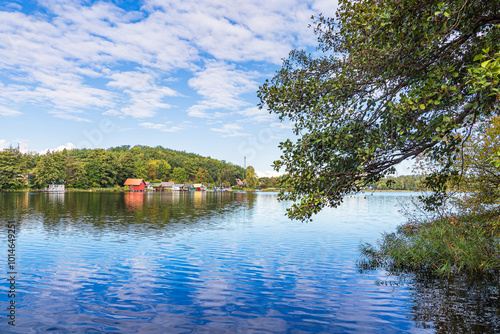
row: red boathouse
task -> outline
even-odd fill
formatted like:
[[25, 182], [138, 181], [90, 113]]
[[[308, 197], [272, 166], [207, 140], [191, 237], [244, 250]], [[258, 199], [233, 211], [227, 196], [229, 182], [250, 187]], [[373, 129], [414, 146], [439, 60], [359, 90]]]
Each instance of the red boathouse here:
[[142, 179], [127, 179], [125, 183], [124, 184], [125, 186], [129, 186], [129, 189], [132, 191], [145, 191], [146, 184], [144, 180]]

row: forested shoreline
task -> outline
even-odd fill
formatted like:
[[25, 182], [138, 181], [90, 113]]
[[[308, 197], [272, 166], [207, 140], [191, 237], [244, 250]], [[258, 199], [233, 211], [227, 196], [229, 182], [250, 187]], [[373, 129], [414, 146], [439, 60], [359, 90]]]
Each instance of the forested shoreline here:
[[[42, 189], [49, 184], [65, 184], [68, 189], [105, 189], [121, 187], [127, 178], [140, 178], [151, 182], [172, 181], [182, 183], [191, 181], [208, 184], [212, 183], [225, 186], [235, 186], [237, 178], [242, 180], [249, 177], [247, 170], [240, 166], [227, 162], [196, 154], [173, 150], [159, 146], [153, 147], [137, 145], [133, 147], [125, 145], [105, 149], [77, 149], [58, 151], [49, 151], [44, 154], [33, 152], [22, 153], [18, 148], [8, 148], [0, 151], [0, 190]], [[400, 190], [415, 191], [420, 190], [420, 176], [406, 175], [397, 177], [387, 177], [369, 186], [365, 189], [380, 190]], [[263, 189], [270, 188], [290, 188], [281, 181], [281, 177], [261, 177], [252, 185]]]
[[227, 186], [235, 185], [236, 178], [244, 179], [246, 172], [244, 168], [225, 161], [190, 153], [168, 149], [161, 146], [152, 147], [137, 145], [133, 147], [126, 145], [105, 149], [77, 149], [58, 151], [49, 151], [44, 154], [33, 152], [23, 153], [17, 148], [7, 148], [0, 152], [0, 190], [20, 190], [29, 188], [40, 189], [50, 184], [65, 184], [67, 188], [87, 189], [92, 188], [109, 188], [122, 186], [127, 178], [140, 178], [153, 182], [173, 180], [178, 183], [191, 181], [203, 183], [215, 183]]

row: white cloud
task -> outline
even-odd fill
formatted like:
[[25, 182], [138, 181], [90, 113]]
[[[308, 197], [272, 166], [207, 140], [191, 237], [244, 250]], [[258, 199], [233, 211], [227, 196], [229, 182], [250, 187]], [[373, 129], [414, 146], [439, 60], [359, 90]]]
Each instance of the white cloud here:
[[257, 107], [251, 107], [253, 108], [249, 108], [239, 111], [238, 114], [242, 115], [246, 117], [247, 117], [247, 121], [254, 122], [270, 122], [276, 119], [276, 115], [270, 114], [268, 110], [264, 109], [260, 109]]
[[22, 10], [22, 6], [20, 4], [12, 3], [6, 3], [8, 4], [4, 4], [0, 5], [0, 7], [3, 7], [8, 10], [18, 10], [16, 11]]
[[151, 117], [155, 115], [157, 110], [172, 108], [168, 103], [163, 102], [164, 98], [181, 95], [169, 87], [157, 85], [155, 77], [151, 74], [137, 71], [115, 72], [109, 77], [113, 80], [108, 82], [106, 86], [116, 89], [121, 89], [129, 98], [126, 107], [122, 108], [120, 112], [112, 111], [107, 111], [106, 114], [122, 114], [138, 118]]
[[[152, 116], [158, 108], [167, 108], [171, 106], [160, 101], [166, 96], [176, 96], [171, 88], [155, 86], [151, 75], [143, 88], [139, 87], [144, 79], [133, 84], [130, 80], [139, 78], [130, 76], [130, 72], [118, 73], [110, 77], [109, 88], [118, 90], [118, 94], [99, 88], [93, 87], [86, 82], [87, 78], [107, 78], [107, 67], [122, 61], [126, 61], [162, 70], [187, 67], [194, 58], [188, 54], [196, 54], [195, 49], [185, 41], [177, 40], [162, 29], [162, 24], [150, 16], [138, 22], [133, 21], [142, 16], [135, 13], [127, 13], [112, 4], [98, 3], [91, 6], [80, 6], [76, 4], [47, 2], [47, 6], [56, 16], [50, 21], [44, 21], [44, 16], [33, 17], [18, 13], [0, 12], [0, 37], [6, 46], [0, 49], [0, 71], [7, 72], [15, 80], [21, 79], [20, 84], [9, 83], [1, 97], [11, 102], [19, 101], [44, 105], [49, 109], [58, 109], [55, 115], [59, 117], [66, 112], [70, 114], [78, 110], [107, 108], [100, 112], [121, 105], [122, 114], [138, 117]], [[179, 45], [186, 45], [193, 50], [182, 49], [175, 52]], [[169, 58], [165, 53], [171, 54], [176, 53], [173, 61], [168, 64]], [[123, 94], [128, 97], [129, 105], [123, 106]], [[81, 121], [82, 117], [67, 117]]]
[[258, 176], [259, 177], [277, 177], [282, 175], [285, 174], [281, 172], [277, 172], [273, 170], [268, 170], [266, 171], [256, 171], [256, 173]]
[[274, 127], [282, 129], [293, 129], [294, 127], [293, 123], [291, 122], [286, 123], [280, 122], [274, 122], [276, 123], [272, 123], [271, 126]]
[[402, 162], [397, 165], [396, 166], [396, 175], [400, 176], [403, 175], [411, 175], [415, 174], [415, 169], [417, 165], [417, 163], [415, 159], [410, 159]]
[[65, 149], [70, 150], [75, 149], [76, 147], [73, 143], [69, 142], [66, 143], [66, 144], [58, 146], [58, 147], [51, 149], [45, 149], [40, 151], [39, 153], [41, 154], [45, 154], [50, 150], [51, 152], [62, 151]]
[[172, 26], [180, 28], [181, 36], [191, 40], [201, 51], [205, 52], [218, 59], [236, 62], [253, 61], [264, 61], [279, 64], [292, 48], [315, 44], [315, 38], [311, 29], [307, 29], [311, 15], [318, 14], [316, 7], [327, 8], [323, 5], [315, 7], [315, 1], [288, 0], [260, 1], [252, 1], [240, 0], [232, 1], [196, 0], [176, 1], [150, 0], [145, 2], [145, 8], [152, 12], [159, 8], [171, 18], [169, 22]]
[[337, 9], [338, 5], [338, 1], [337, 0], [331, 1], [333, 0], [317, 0], [313, 2], [312, 6], [313, 10], [317, 13], [322, 13], [327, 16], [333, 17]]
[[147, 92], [137, 92], [127, 91], [127, 93], [130, 97], [130, 105], [120, 110], [123, 114], [137, 118], [151, 117], [155, 115], [157, 110], [162, 109], [167, 109], [172, 108], [170, 104], [161, 101], [170, 93], [160, 89], [156, 90], [152, 90]]
[[51, 111], [50, 113], [54, 115], [55, 117], [67, 120], [71, 120], [79, 122], [92, 122], [91, 120], [81, 117], [78, 116], [73, 114], [69, 114], [64, 112], [56, 111]]
[[251, 134], [242, 132], [243, 128], [240, 126], [236, 124], [226, 124], [221, 128], [211, 128], [210, 130], [214, 132], [222, 133], [222, 137], [227, 137], [246, 136], [251, 136], [249, 135]]
[[1, 141], [0, 139], [0, 150], [2, 150], [10, 147], [19, 148], [19, 151], [23, 153], [27, 153], [28, 152], [29, 144], [28, 140], [22, 139], [16, 139], [15, 142], [16, 144], [14, 145], [6, 140], [2, 139]]
[[103, 112], [103, 115], [106, 115], [119, 116], [123, 115], [123, 113], [119, 111], [112, 109], [110, 109]]
[[21, 114], [22, 113], [16, 110], [11, 109], [4, 106], [0, 106], [0, 115], [3, 116], [16, 116]]
[[146, 122], [144, 123], [140, 123], [139, 125], [146, 128], [165, 132], [176, 132], [181, 130], [185, 128], [185, 127], [181, 125], [177, 125], [171, 126], [167, 124], [160, 123], [160, 124]]
[[[128, 90], [137, 91], [148, 91], [151, 86], [155, 86], [155, 78], [151, 74], [135, 71], [128, 71], [126, 72], [118, 72], [114, 73], [109, 77], [113, 80], [109, 82], [108, 81], [107, 86], [114, 88], [124, 89]], [[174, 95], [176, 93], [172, 91]]]
[[[0, 103], [5, 106], [31, 103], [42, 110], [51, 110], [54, 116], [77, 121], [89, 121], [94, 113], [136, 118], [153, 117], [160, 111], [171, 108], [173, 104], [167, 98], [182, 97], [178, 88], [172, 89], [164, 83], [180, 73], [189, 78], [188, 83], [199, 95], [187, 110], [189, 116], [211, 118], [244, 109], [242, 115], [260, 123], [272, 119], [264, 114], [249, 115], [251, 104], [245, 98], [245, 94], [254, 94], [262, 78], [254, 69], [255, 65], [279, 64], [291, 49], [305, 47], [315, 44], [315, 37], [311, 29], [307, 29], [311, 15], [331, 10], [331, 15], [337, 1], [313, 0], [228, 1], [224, 0], [145, 0], [140, 11], [126, 11], [111, 2], [93, 2], [50, 0], [42, 0], [38, 3], [45, 8], [46, 14], [36, 13], [31, 15], [15, 12], [15, 6], [6, 11], [0, 11], [0, 86]], [[2, 109], [0, 115], [20, 114], [11, 109]], [[83, 111], [88, 117], [78, 116]]]
[[199, 105], [197, 105], [191, 106], [188, 110], [188, 115], [192, 117], [201, 118], [209, 118], [213, 117], [206, 111], [210, 109], [211, 108], [207, 105], [203, 104]]
[[29, 152], [28, 151], [29, 145], [29, 141], [24, 139], [18, 139], [15, 141], [17, 141], [20, 152], [25, 153]]
[[5, 141], [7, 140], [1, 139], [0, 142], [0, 150], [2, 150], [8, 148], [10, 146], [9, 142]]
[[0, 150], [1, 150], [12, 147], [15, 148], [19, 148], [20, 152], [25, 153], [27, 153], [29, 145], [28, 144], [28, 140], [22, 139], [16, 139], [15, 142], [16, 144], [14, 145], [6, 140], [2, 139], [1, 141], [0, 139]]
[[227, 109], [232, 111], [250, 104], [240, 96], [245, 93], [256, 91], [258, 87], [258, 83], [255, 79], [260, 75], [256, 72], [237, 69], [235, 65], [228, 64], [221, 62], [212, 61], [207, 63], [205, 68], [195, 73], [195, 76], [188, 81], [189, 86], [195, 89], [203, 98], [199, 103], [188, 109], [188, 115], [195, 117], [212, 117], [213, 115], [208, 114], [208, 110], [222, 110]]

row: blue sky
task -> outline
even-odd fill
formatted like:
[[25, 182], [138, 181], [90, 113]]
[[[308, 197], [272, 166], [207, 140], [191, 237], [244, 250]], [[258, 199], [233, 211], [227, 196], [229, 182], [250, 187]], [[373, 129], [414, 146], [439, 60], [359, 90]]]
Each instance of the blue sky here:
[[313, 33], [308, 27], [311, 15], [322, 13], [334, 15], [336, 1], [273, 0], [265, 1], [204, 0], [80, 1], [41, 0], [37, 1], [3, 1], [0, 7], [0, 148], [20, 145], [23, 150], [38, 151], [67, 147], [107, 148], [120, 145], [157, 145], [200, 154], [242, 165], [246, 155], [248, 165], [253, 165], [261, 177], [272, 174], [272, 162], [279, 158], [278, 142], [292, 136], [290, 124], [280, 123], [276, 116], [257, 108], [256, 92], [259, 86], [280, 67], [282, 59], [294, 48], [313, 48], [317, 42]]
[[49, 149], [76, 148], [106, 148], [122, 145], [157, 145], [199, 154], [242, 165], [245, 156], [261, 177], [273, 175], [271, 163], [280, 157], [279, 142], [292, 136], [290, 123], [280, 123], [276, 116], [257, 108], [256, 90], [266, 79], [270, 79], [293, 48], [314, 50], [317, 38], [309, 27], [311, 16], [319, 13], [334, 16], [337, 1], [319, 0], [184, 0], [102, 1], [42, 0], [37, 1], [2, 1], [0, 5], [0, 149], [19, 144], [22, 150], [43, 152]]

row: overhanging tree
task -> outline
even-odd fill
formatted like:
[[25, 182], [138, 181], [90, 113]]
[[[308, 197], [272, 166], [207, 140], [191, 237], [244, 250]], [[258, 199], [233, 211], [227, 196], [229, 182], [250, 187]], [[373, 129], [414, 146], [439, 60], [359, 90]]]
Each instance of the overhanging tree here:
[[[394, 171], [394, 165], [420, 154], [447, 159], [441, 170], [427, 179], [427, 184], [439, 195], [445, 191], [446, 182], [451, 173], [451, 166], [474, 123], [487, 119], [498, 111], [498, 80], [489, 80], [490, 86], [482, 87], [477, 69], [484, 68], [487, 59], [498, 56], [500, 36], [500, 2], [496, 0], [472, 1], [415, 0], [405, 1], [362, 0], [354, 1], [340, 0], [336, 18], [316, 17], [314, 25], [322, 55], [315, 57], [303, 51], [292, 51], [280, 70], [271, 81], [267, 81], [259, 89], [260, 105], [279, 115], [282, 121], [288, 119], [295, 124], [294, 133], [300, 137], [295, 142], [288, 140], [279, 145], [284, 154], [273, 164], [276, 170], [284, 169], [289, 173], [284, 177], [294, 191], [280, 194], [280, 198], [295, 201], [288, 213], [289, 217], [307, 220], [326, 205], [337, 206], [345, 195]], [[439, 196], [435, 196], [427, 204], [439, 204]]]

